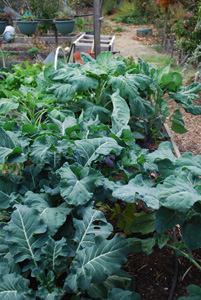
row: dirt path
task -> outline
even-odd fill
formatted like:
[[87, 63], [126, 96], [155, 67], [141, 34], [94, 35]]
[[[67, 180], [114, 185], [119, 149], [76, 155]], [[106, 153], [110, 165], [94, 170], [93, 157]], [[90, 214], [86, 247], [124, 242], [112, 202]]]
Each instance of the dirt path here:
[[121, 27], [124, 31], [120, 33], [115, 33], [115, 51], [120, 51], [120, 55], [127, 57], [132, 56], [135, 60], [142, 55], [157, 55], [157, 53], [154, 49], [147, 45], [144, 45], [143, 43], [136, 40], [135, 39], [137, 36], [137, 29], [145, 27], [151, 28], [154, 26], [141, 26], [133, 25], [125, 26], [127, 25], [121, 23], [117, 24], [113, 21], [111, 21], [107, 16], [104, 20], [104, 23], [114, 29], [118, 27]]

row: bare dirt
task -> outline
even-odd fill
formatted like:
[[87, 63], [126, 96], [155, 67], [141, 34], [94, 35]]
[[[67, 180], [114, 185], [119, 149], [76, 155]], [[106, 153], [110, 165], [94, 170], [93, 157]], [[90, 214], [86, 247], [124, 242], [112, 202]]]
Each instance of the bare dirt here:
[[143, 25], [132, 25], [126, 26], [125, 24], [119, 23], [117, 24], [109, 19], [110, 18], [105, 18], [105, 24], [106, 24], [111, 27], [110, 28], [114, 30], [119, 27], [124, 31], [122, 32], [115, 33], [115, 51], [120, 51], [120, 55], [121, 55], [127, 58], [131, 56], [136, 60], [143, 55], [157, 55], [157, 52], [152, 48], [135, 39], [137, 38], [137, 29], [146, 27], [154, 29], [152, 25], [148, 26]]

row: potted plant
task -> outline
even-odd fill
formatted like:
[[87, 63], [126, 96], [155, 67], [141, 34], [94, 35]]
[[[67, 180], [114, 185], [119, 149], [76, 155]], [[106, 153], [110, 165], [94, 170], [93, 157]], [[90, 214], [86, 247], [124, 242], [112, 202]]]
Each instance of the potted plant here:
[[21, 33], [29, 36], [35, 33], [35, 32], [37, 28], [38, 21], [37, 21], [35, 16], [34, 16], [29, 12], [28, 14], [27, 12], [22, 16], [20, 21], [17, 21], [18, 27]]
[[70, 7], [66, 5], [66, 6], [63, 5], [62, 9], [58, 12], [56, 17], [53, 21], [58, 31], [62, 34], [68, 34], [72, 32], [74, 30], [75, 26], [75, 21], [76, 21], [74, 17], [75, 13]]
[[8, 24], [9, 22], [12, 18], [11, 14], [7, 12], [0, 12], [0, 34], [2, 34], [4, 32], [5, 28]]

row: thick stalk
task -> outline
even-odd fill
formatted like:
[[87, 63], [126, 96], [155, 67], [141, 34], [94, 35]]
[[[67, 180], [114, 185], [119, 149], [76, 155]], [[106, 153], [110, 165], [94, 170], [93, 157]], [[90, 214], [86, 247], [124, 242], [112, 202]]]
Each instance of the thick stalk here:
[[158, 104], [158, 96], [156, 92], [154, 96], [155, 101], [154, 101], [156, 103], [153, 103], [153, 102], [152, 100], [154, 111], [154, 114], [151, 119], [150, 122], [150, 128], [154, 127], [153, 126], [153, 124], [157, 116], [159, 111]]
[[106, 89], [105, 86], [107, 83], [107, 81], [105, 81], [100, 90], [100, 92], [96, 102], [96, 104], [100, 104], [103, 93]]

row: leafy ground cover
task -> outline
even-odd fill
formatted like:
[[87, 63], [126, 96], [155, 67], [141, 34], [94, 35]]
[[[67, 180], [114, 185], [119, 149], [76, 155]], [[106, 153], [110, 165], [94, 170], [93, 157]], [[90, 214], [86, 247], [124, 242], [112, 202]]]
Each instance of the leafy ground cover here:
[[[201, 267], [193, 256], [193, 251], [201, 247], [200, 231], [201, 227], [201, 172], [200, 163], [201, 157], [186, 153], [179, 158], [174, 157], [170, 142], [161, 142], [165, 136], [162, 126], [169, 116], [168, 101], [174, 101], [178, 105], [170, 119], [172, 129], [181, 133], [186, 131], [180, 108], [185, 109], [187, 113], [200, 114], [200, 107], [193, 104], [201, 87], [199, 83], [182, 88], [182, 78], [179, 73], [171, 72], [167, 67], [159, 69], [147, 64], [140, 59], [137, 64], [130, 65], [120, 56], [117, 60], [109, 53], [101, 53], [96, 61], [86, 54], [81, 55], [86, 65], [72, 64], [61, 64], [56, 72], [52, 66], [16, 66], [13, 73], [2, 72], [0, 94], [1, 98], [0, 103], [0, 163], [1, 167], [0, 182], [0, 221], [0, 296], [4, 299], [141, 299], [128, 265], [121, 268], [126, 263], [129, 256], [137, 256], [140, 252], [150, 255], [156, 249], [174, 249], [179, 256], [184, 256], [200, 270]], [[170, 232], [177, 225], [181, 237], [179, 241], [174, 240]], [[199, 286], [191, 286], [187, 289], [190, 295], [200, 295]], [[159, 144], [155, 151], [149, 151], [153, 144]]]

